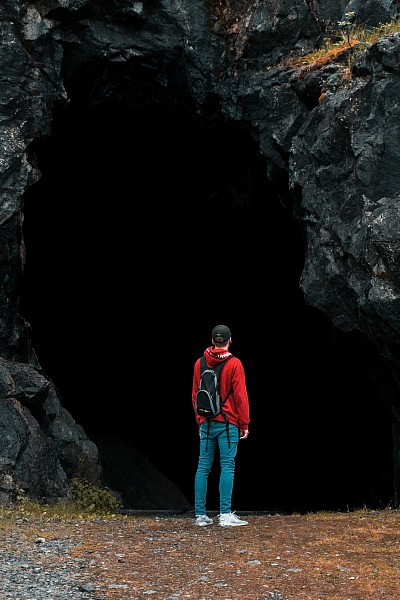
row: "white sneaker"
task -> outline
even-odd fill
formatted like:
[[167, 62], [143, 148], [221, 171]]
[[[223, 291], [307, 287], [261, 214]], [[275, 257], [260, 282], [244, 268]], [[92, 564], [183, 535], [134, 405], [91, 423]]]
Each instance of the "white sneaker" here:
[[223, 527], [231, 527], [248, 525], [248, 522], [240, 519], [232, 512], [231, 513], [221, 514], [219, 516], [219, 525]]
[[196, 526], [204, 526], [211, 525], [213, 522], [214, 521], [205, 514], [204, 515], [200, 515], [196, 516], [196, 520], [195, 522]]

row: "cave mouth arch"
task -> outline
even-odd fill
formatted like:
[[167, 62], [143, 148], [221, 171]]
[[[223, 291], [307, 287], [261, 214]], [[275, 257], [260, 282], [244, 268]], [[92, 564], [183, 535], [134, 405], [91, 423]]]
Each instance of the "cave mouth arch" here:
[[[390, 421], [385, 408], [377, 403], [367, 377], [363, 379], [346, 365], [331, 343], [329, 326], [324, 317], [305, 304], [298, 284], [304, 256], [302, 236], [282, 202], [287, 195], [283, 174], [280, 188], [267, 182], [266, 163], [247, 123], [226, 123], [214, 98], [200, 117], [182, 97], [157, 96], [157, 85], [127, 98], [120, 92], [104, 101], [88, 102], [87, 80], [83, 92], [78, 80], [71, 82], [69, 105], [55, 112], [51, 136], [34, 142], [31, 148], [43, 177], [26, 192], [24, 230], [27, 258], [21, 297], [21, 312], [31, 324], [33, 344], [42, 367], [58, 388], [64, 405], [90, 437], [99, 433], [117, 435], [139, 449], [193, 501], [192, 491], [198, 439], [189, 399], [193, 362], [209, 343], [212, 326], [225, 321], [234, 333], [232, 350], [244, 361], [251, 404], [251, 435], [238, 452], [234, 499], [236, 510], [289, 510], [347, 509], [366, 505], [385, 505], [390, 501], [391, 453]], [[174, 394], [182, 404], [173, 419], [160, 414], [159, 402], [167, 394]], [[210, 508], [218, 508], [210, 488]]]

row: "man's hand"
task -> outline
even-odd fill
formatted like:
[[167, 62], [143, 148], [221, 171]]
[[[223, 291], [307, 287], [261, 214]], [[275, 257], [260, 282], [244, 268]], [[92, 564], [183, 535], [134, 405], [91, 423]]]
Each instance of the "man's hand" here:
[[240, 429], [240, 440], [243, 440], [247, 438], [249, 434], [249, 432], [248, 430]]

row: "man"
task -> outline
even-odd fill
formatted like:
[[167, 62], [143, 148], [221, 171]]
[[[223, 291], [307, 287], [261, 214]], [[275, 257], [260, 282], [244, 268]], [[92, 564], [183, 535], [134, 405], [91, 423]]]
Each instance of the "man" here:
[[[214, 458], [215, 452], [218, 445], [220, 458], [220, 475], [219, 484], [220, 504], [219, 525], [223, 527], [245, 526], [248, 522], [240, 519], [231, 511], [231, 501], [234, 481], [235, 461], [239, 440], [247, 439], [249, 432], [249, 404], [243, 365], [240, 360], [228, 351], [232, 341], [230, 329], [224, 325], [217, 325], [212, 332], [212, 345], [204, 351], [208, 368], [212, 368], [232, 355], [232, 357], [221, 370], [219, 383], [220, 395], [222, 399], [229, 395], [223, 407], [228, 423], [225, 422], [224, 416], [220, 414], [214, 417], [208, 423], [206, 418], [200, 416], [195, 412], [200, 438], [200, 450], [198, 463], [195, 479], [195, 525], [200, 526], [212, 525], [213, 521], [206, 513], [207, 482]], [[198, 390], [200, 379], [200, 358], [195, 362], [194, 369], [192, 391], [192, 398], [193, 408], [196, 409], [196, 394]]]

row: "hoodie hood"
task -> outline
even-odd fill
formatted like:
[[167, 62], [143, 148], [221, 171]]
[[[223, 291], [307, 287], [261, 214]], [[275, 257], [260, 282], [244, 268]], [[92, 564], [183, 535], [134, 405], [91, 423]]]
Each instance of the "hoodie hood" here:
[[210, 367], [214, 367], [221, 362], [225, 361], [229, 357], [233, 355], [229, 350], [218, 348], [213, 347], [215, 346], [210, 346], [204, 351], [204, 355], [206, 358], [207, 365]]

